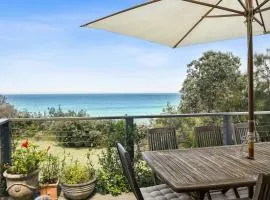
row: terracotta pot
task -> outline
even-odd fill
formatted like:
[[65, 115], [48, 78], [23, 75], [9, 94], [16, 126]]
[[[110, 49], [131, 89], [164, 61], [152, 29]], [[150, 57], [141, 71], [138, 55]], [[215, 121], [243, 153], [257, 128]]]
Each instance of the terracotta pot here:
[[43, 195], [51, 196], [49, 197], [53, 200], [57, 200], [60, 193], [58, 189], [59, 184], [59, 180], [58, 179], [57, 183], [53, 184], [44, 184], [40, 186], [40, 193], [41, 197]]
[[8, 174], [6, 170], [3, 174], [3, 175], [6, 179], [7, 185], [7, 191], [10, 196], [15, 200], [30, 200], [34, 198], [34, 195], [38, 188], [39, 180], [39, 170], [35, 170], [35, 171], [29, 174]]
[[86, 199], [88, 197], [93, 193], [95, 186], [96, 178], [95, 178], [90, 181], [85, 183], [79, 184], [67, 184], [61, 183], [60, 185], [65, 197], [69, 199], [76, 200]]

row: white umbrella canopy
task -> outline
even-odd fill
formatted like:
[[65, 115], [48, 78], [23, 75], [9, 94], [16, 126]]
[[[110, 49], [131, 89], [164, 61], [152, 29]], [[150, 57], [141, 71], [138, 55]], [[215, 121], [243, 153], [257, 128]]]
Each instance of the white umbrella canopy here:
[[[207, 4], [216, 5], [226, 8], [232, 9], [234, 11], [225, 10], [197, 4], [190, 1], [176, 0], [154, 0], [105, 17], [83, 25], [90, 28], [102, 29], [113, 32], [132, 36], [173, 47], [178, 47], [195, 44], [206, 43], [222, 40], [243, 37], [247, 35], [246, 19], [243, 15], [244, 9], [238, 0], [204, 0]], [[253, 32], [256, 36], [270, 31], [270, 11], [262, 11], [262, 13], [265, 29], [257, 22], [253, 24]], [[255, 14], [256, 19], [261, 22], [260, 11]], [[227, 17], [210, 17], [217, 15], [230, 15]], [[269, 1], [262, 7], [265, 8], [270, 5]], [[264, 0], [258, 0], [259, 6]], [[256, 0], [254, 0], [253, 5], [257, 5]], [[228, 17], [231, 15], [236, 15], [234, 16]]]
[[249, 154], [247, 158], [254, 159], [254, 120], [253, 67], [253, 35], [260, 35], [270, 33], [270, 0], [153, 0], [113, 14], [82, 25], [82, 27], [96, 28], [131, 36], [166, 45], [174, 48], [189, 45], [206, 43], [243, 37], [247, 36], [248, 56], [248, 94], [249, 98], [248, 105], [248, 113], [249, 111], [248, 122], [249, 127], [248, 136], [248, 146]]

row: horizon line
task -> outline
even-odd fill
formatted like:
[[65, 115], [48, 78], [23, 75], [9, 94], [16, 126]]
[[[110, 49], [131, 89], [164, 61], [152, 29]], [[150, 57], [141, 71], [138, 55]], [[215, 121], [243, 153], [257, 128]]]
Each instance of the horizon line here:
[[179, 94], [179, 92], [88, 92], [74, 93], [70, 92], [64, 93], [59, 92], [61, 93], [0, 93], [0, 95], [31, 95], [78, 95], [95, 94]]

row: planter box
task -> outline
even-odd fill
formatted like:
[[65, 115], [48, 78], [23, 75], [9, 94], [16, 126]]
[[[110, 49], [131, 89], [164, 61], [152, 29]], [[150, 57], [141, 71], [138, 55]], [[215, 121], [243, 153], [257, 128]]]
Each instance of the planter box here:
[[39, 180], [39, 170], [35, 170], [35, 171], [29, 174], [8, 174], [6, 170], [3, 174], [3, 175], [6, 179], [7, 185], [7, 189], [8, 193], [13, 199], [18, 200], [31, 200], [34, 198], [34, 194], [38, 188]]
[[61, 188], [64, 194], [64, 196], [68, 198], [69, 199], [76, 200], [85, 199], [90, 196], [93, 192], [95, 187], [96, 178], [94, 178], [94, 179], [88, 182], [80, 184], [67, 184], [61, 183]]
[[40, 193], [41, 197], [43, 195], [51, 196], [49, 197], [53, 200], [57, 200], [60, 193], [58, 187], [59, 189], [59, 181], [58, 179], [57, 183], [53, 184], [49, 184], [41, 185], [40, 188]]

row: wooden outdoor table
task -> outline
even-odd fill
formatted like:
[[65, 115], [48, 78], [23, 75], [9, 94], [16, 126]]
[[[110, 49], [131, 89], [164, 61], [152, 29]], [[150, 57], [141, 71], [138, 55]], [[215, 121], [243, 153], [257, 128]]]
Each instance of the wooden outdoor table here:
[[[210, 190], [217, 189], [226, 189], [245, 186], [249, 187], [253, 187], [255, 184], [259, 173], [270, 173], [270, 143], [255, 143], [255, 160], [251, 160], [244, 157], [240, 151], [241, 145], [214, 147], [202, 148], [184, 149], [161, 151], [147, 151], [142, 153], [143, 158], [157, 175], [174, 190], [178, 192], [200, 192], [201, 195]], [[245, 145], [243, 150], [247, 150], [247, 146]]]

